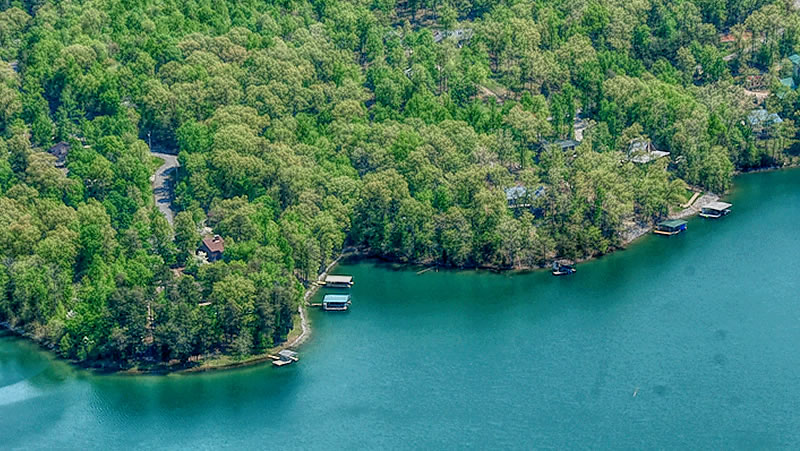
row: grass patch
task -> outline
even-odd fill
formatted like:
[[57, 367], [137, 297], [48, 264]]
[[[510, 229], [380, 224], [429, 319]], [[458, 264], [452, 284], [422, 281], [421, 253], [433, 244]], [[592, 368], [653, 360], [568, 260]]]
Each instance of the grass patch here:
[[154, 172], [161, 166], [165, 163], [165, 160], [159, 157], [154, 156], [150, 156], [150, 172]]

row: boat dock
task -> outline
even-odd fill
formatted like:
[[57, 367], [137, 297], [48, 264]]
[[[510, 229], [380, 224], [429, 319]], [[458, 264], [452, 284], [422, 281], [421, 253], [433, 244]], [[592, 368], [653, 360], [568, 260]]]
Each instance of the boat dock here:
[[321, 285], [332, 288], [350, 288], [354, 284], [353, 277], [348, 275], [327, 275], [324, 280], [320, 282]]
[[272, 365], [279, 367], [291, 364], [299, 361], [298, 355], [296, 352], [286, 349], [279, 351], [278, 355], [268, 355], [269, 358], [273, 359]]
[[732, 207], [732, 204], [724, 202], [713, 202], [704, 206], [700, 212], [699, 216], [706, 218], [710, 218], [714, 219], [719, 218], [728, 214], [731, 212], [730, 207]]
[[683, 220], [676, 219], [664, 221], [658, 224], [654, 230], [655, 234], [670, 236], [678, 234], [687, 229], [687, 222]]
[[323, 310], [328, 311], [347, 311], [351, 303], [351, 299], [350, 295], [343, 295], [329, 294], [324, 297], [323, 301], [321, 306]]

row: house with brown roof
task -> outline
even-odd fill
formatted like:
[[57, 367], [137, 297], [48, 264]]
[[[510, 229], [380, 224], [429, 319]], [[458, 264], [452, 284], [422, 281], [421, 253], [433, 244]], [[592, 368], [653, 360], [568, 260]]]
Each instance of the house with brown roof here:
[[199, 250], [205, 253], [209, 262], [213, 262], [219, 260], [224, 252], [224, 239], [218, 235], [204, 237], [201, 243]]

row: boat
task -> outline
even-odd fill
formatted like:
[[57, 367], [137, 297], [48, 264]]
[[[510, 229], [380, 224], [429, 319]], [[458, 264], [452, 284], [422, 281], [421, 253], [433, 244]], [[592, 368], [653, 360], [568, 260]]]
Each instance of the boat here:
[[561, 276], [570, 275], [574, 274], [577, 270], [574, 265], [566, 264], [559, 262], [553, 262], [552, 271], [553, 276]]
[[701, 217], [714, 219], [722, 217], [727, 215], [731, 212], [730, 207], [732, 207], [732, 204], [723, 202], [713, 202], [703, 207], [699, 215]]
[[657, 225], [654, 231], [655, 234], [665, 235], [669, 236], [678, 234], [687, 229], [687, 221], [675, 219], [671, 220], [664, 221], [658, 224]]

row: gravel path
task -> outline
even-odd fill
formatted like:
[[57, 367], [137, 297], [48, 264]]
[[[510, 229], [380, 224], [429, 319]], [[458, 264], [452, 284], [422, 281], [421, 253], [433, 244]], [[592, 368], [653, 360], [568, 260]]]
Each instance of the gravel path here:
[[172, 205], [173, 195], [170, 184], [170, 180], [173, 173], [179, 165], [176, 155], [156, 152], [151, 152], [151, 155], [155, 156], [164, 160], [164, 164], [159, 167], [151, 179], [155, 203], [159, 209], [165, 216], [170, 225], [173, 225], [174, 215]]

